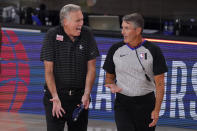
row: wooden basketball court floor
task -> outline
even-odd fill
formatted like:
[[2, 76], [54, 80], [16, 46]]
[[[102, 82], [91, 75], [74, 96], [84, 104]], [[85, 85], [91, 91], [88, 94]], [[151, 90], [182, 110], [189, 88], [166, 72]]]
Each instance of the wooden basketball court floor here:
[[[22, 114], [20, 113], [1, 112], [0, 112], [0, 131], [46, 131], [46, 129], [45, 116], [43, 115]], [[95, 120], [89, 119], [88, 130], [89, 131], [117, 131], [116, 128], [115, 123], [113, 122], [99, 120]], [[195, 131], [191, 129], [189, 129], [179, 128], [163, 126], [157, 126], [156, 131]], [[65, 131], [67, 131], [66, 127], [65, 126]]]

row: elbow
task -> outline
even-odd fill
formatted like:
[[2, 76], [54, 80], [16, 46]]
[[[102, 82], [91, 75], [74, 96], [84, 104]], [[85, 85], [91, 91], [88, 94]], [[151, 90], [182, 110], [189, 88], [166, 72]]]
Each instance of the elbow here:
[[53, 76], [53, 71], [51, 70], [45, 70], [45, 76], [46, 78], [50, 76]]

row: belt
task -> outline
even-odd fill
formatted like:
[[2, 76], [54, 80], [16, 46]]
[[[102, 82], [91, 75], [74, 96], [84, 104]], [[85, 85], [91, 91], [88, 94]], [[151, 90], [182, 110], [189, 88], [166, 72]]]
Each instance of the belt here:
[[[82, 88], [78, 88], [80, 89], [57, 89], [58, 94], [71, 96], [75, 95], [79, 95], [84, 93], [84, 89]], [[48, 89], [46, 88], [45, 87], [44, 92], [49, 93], [50, 93]]]
[[61, 94], [70, 96], [82, 94], [84, 93], [84, 89], [67, 89], [69, 90], [65, 89], [67, 90], [64, 89], [63, 90], [59, 90], [60, 95]]
[[116, 94], [116, 96], [121, 98], [122, 99], [130, 101], [130, 100], [139, 101], [144, 101], [149, 99], [150, 98], [155, 97], [155, 96], [154, 92], [151, 92], [145, 95], [139, 96], [127, 96], [123, 94], [119, 93]]

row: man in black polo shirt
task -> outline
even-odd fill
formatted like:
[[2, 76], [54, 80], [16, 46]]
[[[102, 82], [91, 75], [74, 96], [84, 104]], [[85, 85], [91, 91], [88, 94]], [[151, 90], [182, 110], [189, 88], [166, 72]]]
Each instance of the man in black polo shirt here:
[[[49, 30], [46, 34], [41, 52], [41, 61], [44, 61], [45, 71], [45, 79], [46, 83], [45, 86], [44, 103], [46, 115], [47, 127], [48, 131], [64, 131], [65, 122], [67, 122], [68, 128], [69, 131], [87, 131], [88, 115], [88, 109], [90, 101], [90, 94], [95, 78], [95, 71], [96, 57], [100, 55], [92, 32], [88, 27], [83, 26], [83, 17], [81, 9], [79, 6], [71, 4], [65, 6], [60, 10], [60, 16], [61, 26], [56, 27]], [[73, 121], [72, 116], [74, 110], [81, 102], [85, 108], [81, 113], [77, 121]]]
[[[142, 37], [142, 33], [144, 25], [144, 20], [142, 16], [137, 13], [132, 13], [134, 14], [127, 15], [123, 17], [122, 28], [122, 34], [124, 37], [124, 41], [118, 43], [113, 45], [108, 52], [105, 62], [103, 67], [107, 73], [106, 74], [106, 87], [109, 87], [112, 93], [116, 93], [116, 97], [114, 106], [115, 112], [115, 119], [118, 131], [154, 131], [157, 121], [158, 121], [161, 104], [163, 99], [164, 91], [164, 73], [168, 71], [165, 59], [159, 47], [150, 42], [143, 39]], [[155, 98], [154, 90], [157, 93]]]

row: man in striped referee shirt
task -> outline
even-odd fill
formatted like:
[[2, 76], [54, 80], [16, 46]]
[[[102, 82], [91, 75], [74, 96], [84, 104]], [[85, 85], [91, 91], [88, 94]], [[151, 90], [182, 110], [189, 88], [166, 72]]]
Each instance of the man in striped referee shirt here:
[[[159, 113], [164, 93], [164, 74], [167, 70], [165, 59], [159, 47], [150, 42], [147, 41], [142, 38], [142, 33], [144, 25], [144, 20], [142, 16], [137, 13], [132, 13], [134, 14], [127, 15], [123, 17], [122, 28], [122, 34], [124, 37], [124, 41], [114, 44], [109, 50], [103, 67], [106, 72], [106, 87], [109, 87], [112, 93], [116, 93], [116, 97], [114, 106], [115, 112], [115, 120], [117, 127], [118, 131], [154, 131], [157, 122], [159, 117]], [[156, 88], [156, 96], [154, 92]]]

